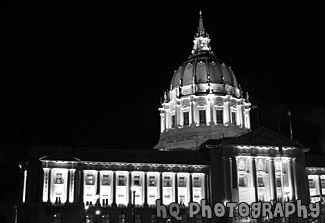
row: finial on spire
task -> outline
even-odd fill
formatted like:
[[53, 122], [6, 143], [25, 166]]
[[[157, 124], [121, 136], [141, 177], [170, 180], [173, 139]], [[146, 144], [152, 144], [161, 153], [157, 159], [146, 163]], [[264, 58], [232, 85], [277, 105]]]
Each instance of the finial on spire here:
[[205, 30], [203, 24], [202, 12], [200, 9], [199, 16], [199, 24], [198, 31], [197, 35], [200, 36], [205, 37]]

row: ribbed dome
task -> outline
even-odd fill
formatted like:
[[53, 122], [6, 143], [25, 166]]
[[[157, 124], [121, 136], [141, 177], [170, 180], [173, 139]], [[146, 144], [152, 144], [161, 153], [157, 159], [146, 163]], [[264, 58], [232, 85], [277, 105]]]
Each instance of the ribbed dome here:
[[198, 95], [198, 94], [211, 93], [221, 95], [232, 95], [238, 98], [242, 97], [240, 87], [234, 74], [230, 67], [227, 66], [217, 58], [211, 49], [210, 44], [210, 39], [208, 33], [204, 30], [202, 17], [200, 11], [200, 15], [198, 31], [194, 40], [194, 44], [191, 56], [174, 73], [171, 83], [171, 96], [179, 97], [193, 94]]
[[171, 85], [173, 89], [174, 88], [181, 86], [191, 85], [194, 81], [195, 84], [206, 83], [211, 82], [209, 83], [227, 84], [234, 87], [239, 88], [237, 80], [230, 67], [227, 66], [216, 58], [215, 56], [209, 53], [204, 54], [193, 57], [187, 61], [183, 63], [175, 73], [172, 79]]

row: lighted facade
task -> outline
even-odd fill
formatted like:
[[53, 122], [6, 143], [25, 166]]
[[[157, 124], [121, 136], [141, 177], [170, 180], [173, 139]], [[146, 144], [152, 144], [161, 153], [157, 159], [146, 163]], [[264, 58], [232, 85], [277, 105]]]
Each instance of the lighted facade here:
[[[18, 222], [67, 222], [71, 223], [78, 222], [142, 222], [147, 223], [166, 222], [166, 220], [156, 218], [155, 203], [158, 198], [166, 205], [177, 201], [182, 207], [183, 222], [211, 222], [199, 216], [188, 219], [188, 203], [194, 201], [198, 203], [204, 198], [208, 204], [231, 201], [251, 203], [257, 201], [295, 201], [299, 199], [306, 203], [310, 201], [309, 192], [314, 202], [325, 193], [325, 171], [305, 168], [305, 153], [309, 150], [295, 141], [286, 138], [266, 128], [251, 130], [250, 119], [250, 105], [248, 93], [245, 98], [232, 69], [219, 60], [212, 51], [210, 45], [210, 38], [203, 26], [203, 21], [200, 15], [198, 32], [195, 37], [193, 50], [189, 58], [173, 75], [169, 91], [165, 93], [163, 101], [159, 109], [161, 129], [160, 139], [154, 149], [146, 150], [121, 150], [90, 148], [31, 147], [27, 159], [21, 162], [21, 202], [18, 208]], [[245, 222], [238, 219], [228, 219], [230, 221]], [[212, 222], [222, 221], [213, 218]]]

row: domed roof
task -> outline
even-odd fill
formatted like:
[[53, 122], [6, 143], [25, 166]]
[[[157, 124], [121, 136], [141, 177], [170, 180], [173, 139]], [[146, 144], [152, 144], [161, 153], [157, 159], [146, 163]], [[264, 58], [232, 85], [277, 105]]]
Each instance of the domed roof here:
[[227, 84], [237, 88], [239, 87], [237, 80], [231, 68], [227, 66], [219, 60], [211, 53], [205, 53], [192, 57], [181, 65], [174, 75], [171, 82], [172, 89], [180, 86], [191, 85], [193, 81], [197, 84], [210, 82], [211, 83]]
[[[178, 96], [201, 93], [206, 93], [206, 92], [224, 95], [225, 94], [230, 94], [238, 98], [243, 96], [236, 78], [231, 68], [227, 66], [215, 56], [210, 46], [210, 39], [208, 34], [203, 27], [203, 21], [201, 11], [200, 13], [198, 32], [195, 37], [193, 50], [188, 60], [183, 63], [175, 72], [171, 81], [171, 91], [175, 90]], [[189, 90], [189, 86], [195, 86], [197, 87], [195, 89]]]

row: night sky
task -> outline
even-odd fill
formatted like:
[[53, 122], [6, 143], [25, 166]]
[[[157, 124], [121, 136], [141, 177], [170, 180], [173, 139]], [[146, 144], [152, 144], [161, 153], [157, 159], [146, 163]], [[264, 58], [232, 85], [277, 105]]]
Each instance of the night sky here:
[[[10, 2], [2, 9], [1, 30], [0, 34], [1, 76], [0, 124], [1, 128], [0, 153], [0, 168], [5, 166], [8, 171], [7, 182], [13, 180], [17, 184], [8, 184], [4, 189], [8, 191], [18, 189], [18, 161], [26, 155], [27, 147], [33, 145], [79, 146], [117, 148], [152, 148], [159, 140], [159, 115], [158, 110], [160, 99], [168, 88], [174, 72], [189, 56], [193, 46], [193, 38], [197, 30], [199, 10], [203, 12], [204, 26], [210, 35], [212, 48], [216, 56], [232, 68], [244, 92], [249, 92], [252, 104], [258, 104], [259, 124], [289, 137], [289, 122], [287, 111], [291, 108], [294, 139], [302, 143], [314, 153], [325, 150], [325, 109], [323, 71], [324, 55], [321, 43], [322, 21], [325, 17], [319, 6], [308, 2], [309, 5], [287, 5], [249, 4], [244, 1], [236, 4], [220, 3], [213, 7], [206, 2], [206, 6], [196, 5], [150, 5], [134, 3], [98, 5], [93, 2], [83, 3], [69, 1], [52, 3]], [[257, 127], [256, 109], [251, 114], [253, 129]]]

